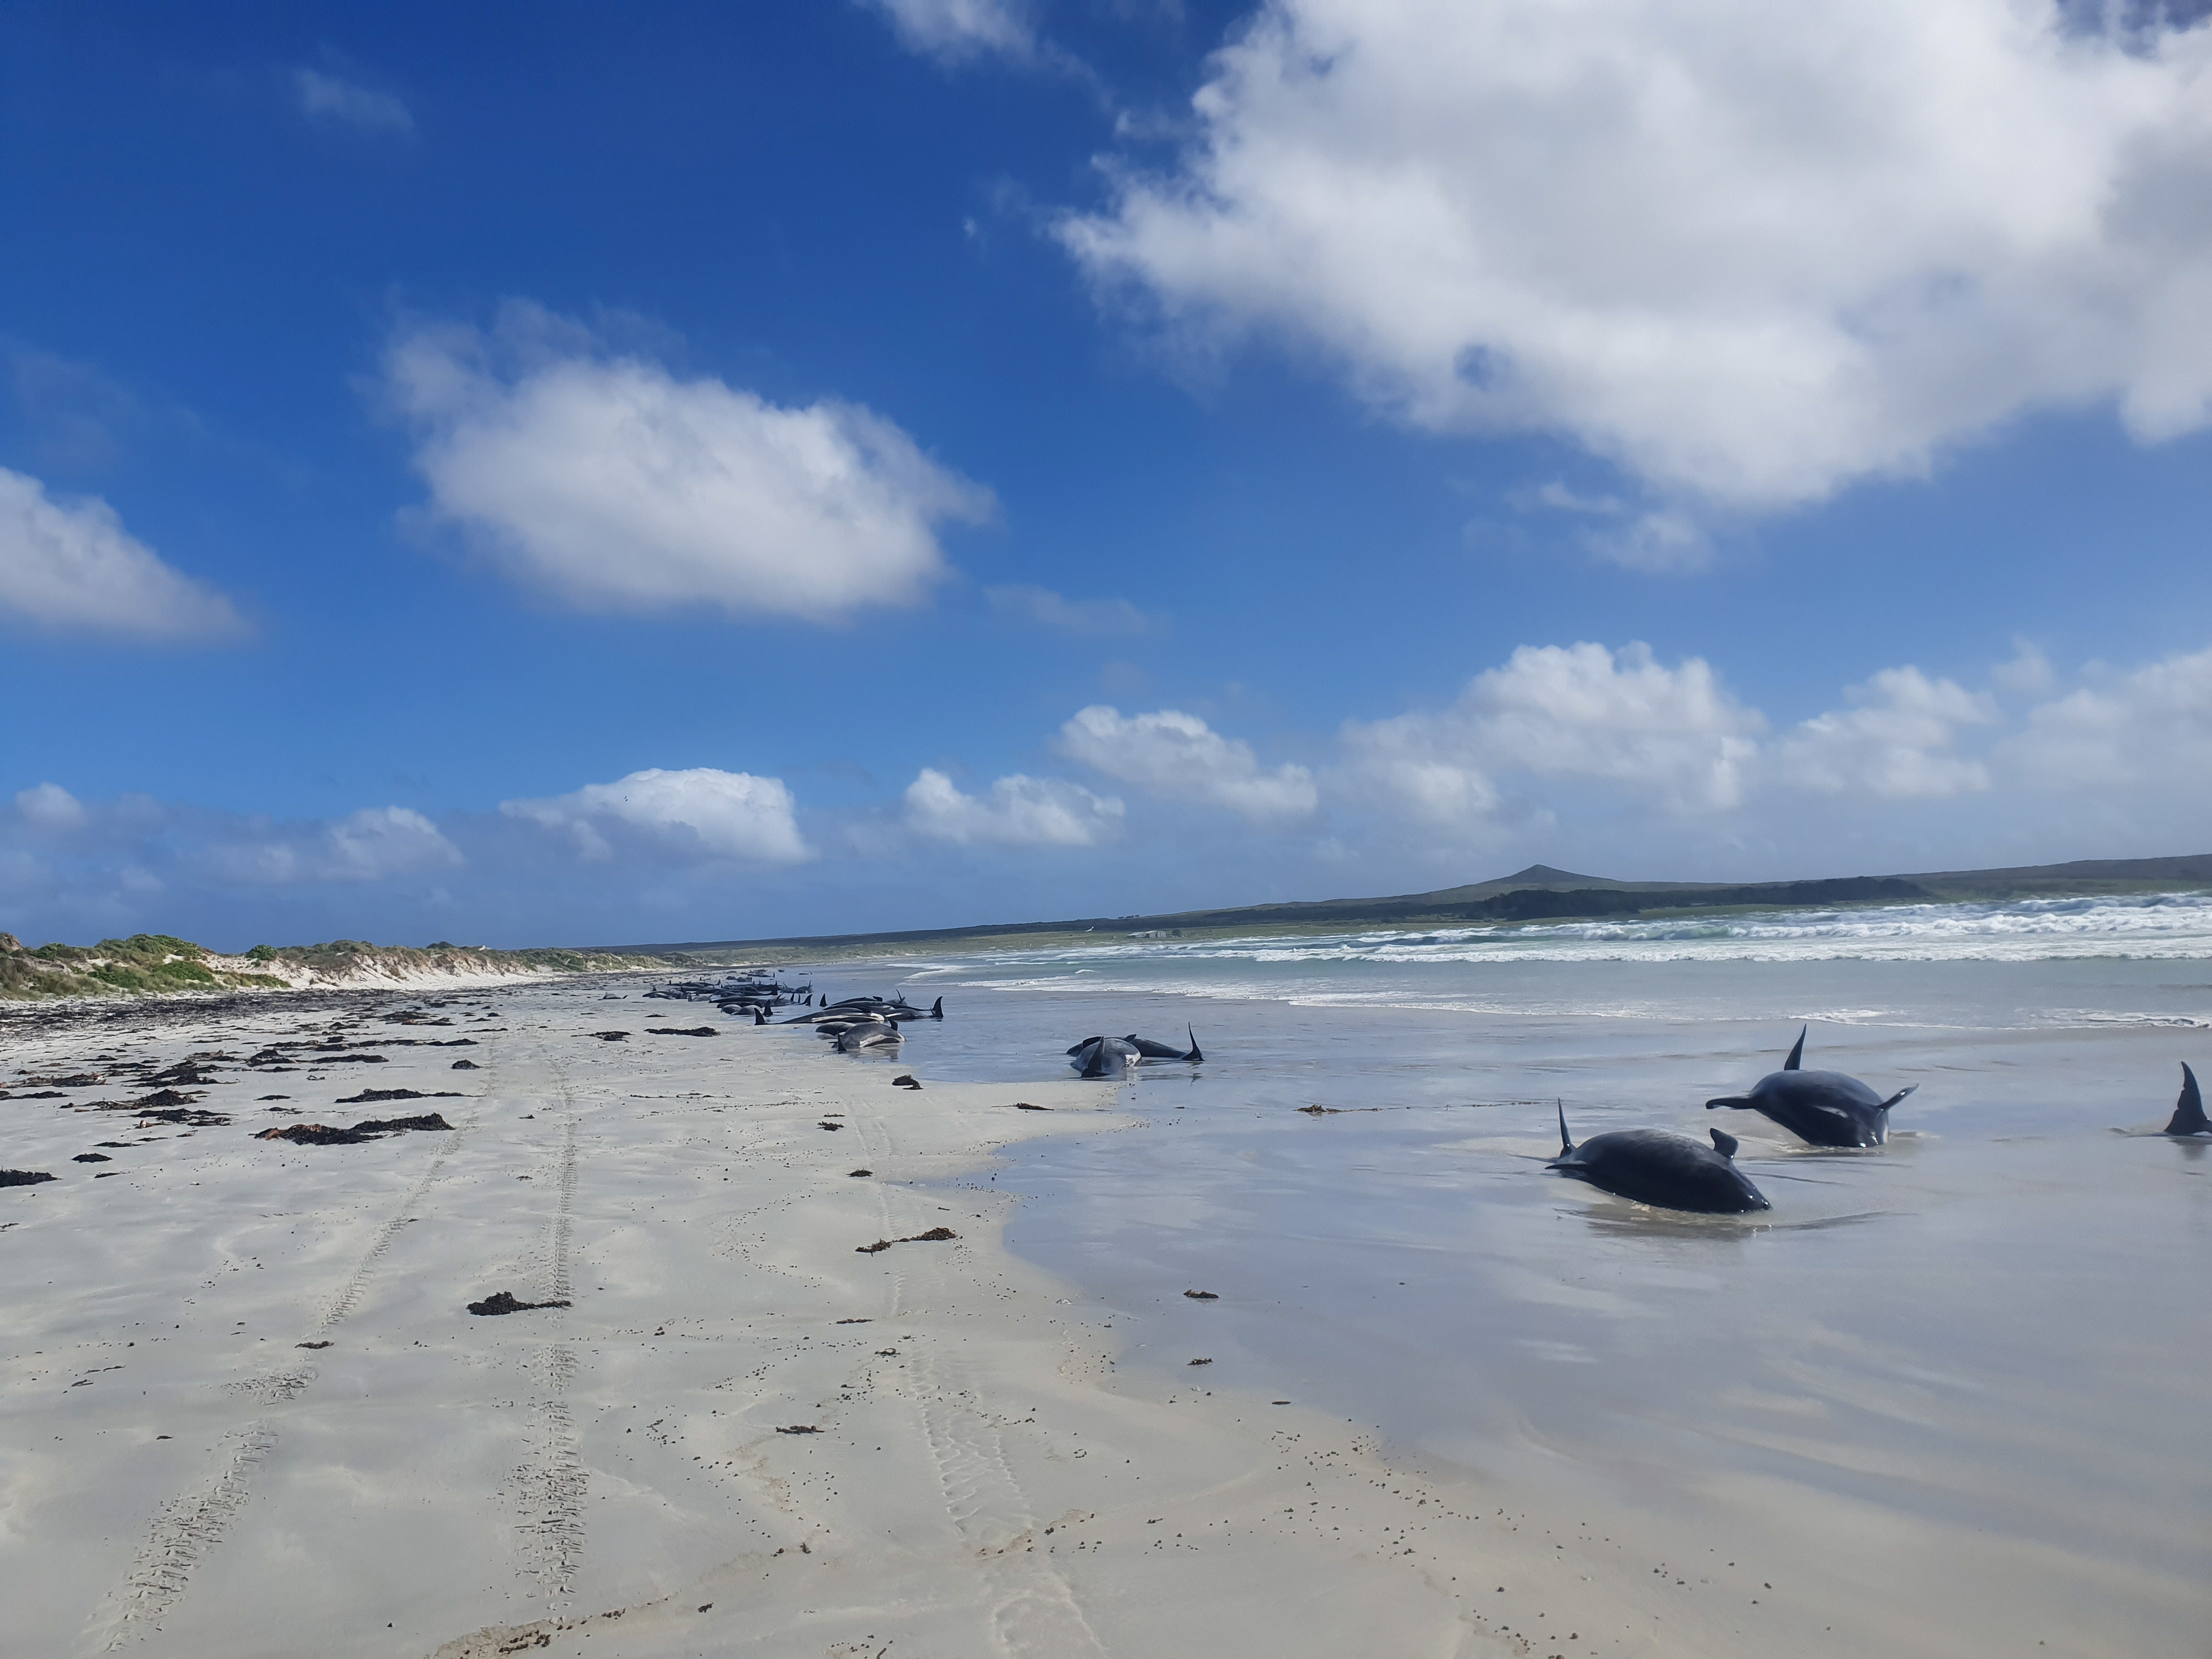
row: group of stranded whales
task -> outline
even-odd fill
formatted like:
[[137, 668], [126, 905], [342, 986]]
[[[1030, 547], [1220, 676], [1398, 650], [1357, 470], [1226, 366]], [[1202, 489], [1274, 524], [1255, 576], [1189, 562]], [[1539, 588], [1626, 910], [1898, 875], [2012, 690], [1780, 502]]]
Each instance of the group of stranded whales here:
[[[1734, 1163], [1739, 1140], [1717, 1127], [1709, 1130], [1710, 1145], [1668, 1130], [1636, 1128], [1601, 1133], [1577, 1145], [1571, 1136], [1562, 1103], [1557, 1108], [1561, 1148], [1546, 1169], [1637, 1202], [1680, 1212], [1741, 1215], [1770, 1210], [1772, 1204]], [[1707, 1109], [1755, 1111], [1812, 1146], [1869, 1150], [1887, 1144], [1890, 1112], [1918, 1087], [1909, 1085], [1885, 1098], [1856, 1077], [1802, 1067], [1808, 1027], [1802, 1029], [1779, 1069], [1763, 1077], [1746, 1093], [1709, 1099]], [[861, 995], [833, 1002], [769, 981], [742, 988], [691, 986], [668, 988], [677, 996], [714, 1000], [728, 1012], [744, 1009], [766, 1025], [766, 1008], [794, 998], [808, 1011], [780, 1023], [808, 1025], [844, 1053], [897, 1052], [905, 1022], [945, 1019], [942, 996], [927, 1011], [909, 1003], [902, 993], [891, 999]], [[1193, 1028], [1187, 1026], [1187, 1049], [1139, 1036], [1085, 1037], [1066, 1049], [1071, 1066], [1085, 1079], [1126, 1079], [1147, 1062], [1199, 1065], [1205, 1058]], [[2182, 1139], [2212, 1135], [2197, 1078], [2185, 1062], [2181, 1091], [2163, 1135]]]
[[[1603, 1133], [1577, 1146], [1569, 1134], [1562, 1103], [1558, 1109], [1562, 1150], [1546, 1168], [1632, 1200], [1668, 1209], [1714, 1214], [1738, 1214], [1771, 1209], [1771, 1201], [1733, 1164], [1739, 1141], [1717, 1128], [1710, 1130], [1711, 1146], [1669, 1131], [1644, 1128]], [[1782, 1068], [1762, 1078], [1747, 1094], [1709, 1099], [1708, 1109], [1754, 1110], [1814, 1146], [1874, 1149], [1887, 1143], [1889, 1111], [1917, 1088], [1911, 1085], [1884, 1099], [1861, 1080], [1844, 1073], [1802, 1069], [1806, 1032], [1802, 1028]], [[2184, 1062], [2182, 1090], [2164, 1134], [2181, 1139], [2212, 1133], [2194, 1072]]]
[[892, 1000], [872, 997], [851, 997], [833, 1004], [826, 1002], [806, 1013], [780, 1022], [786, 1024], [810, 1024], [824, 1039], [832, 1040], [842, 1053], [895, 1050], [904, 1042], [901, 1024], [908, 1021], [945, 1018], [941, 995], [927, 1011], [909, 1005], [902, 993]]

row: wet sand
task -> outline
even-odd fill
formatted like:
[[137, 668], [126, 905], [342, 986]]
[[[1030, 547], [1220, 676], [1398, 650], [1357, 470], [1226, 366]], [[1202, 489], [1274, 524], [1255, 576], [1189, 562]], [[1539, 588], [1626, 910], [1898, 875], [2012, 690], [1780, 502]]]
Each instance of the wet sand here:
[[[197, 1107], [234, 1120], [185, 1129], [82, 1107], [108, 1085], [5, 1101], [9, 1163], [59, 1178], [0, 1193], [9, 1320], [0, 1385], [0, 1531], [10, 1650], [43, 1654], [946, 1654], [1509, 1652], [1454, 1577], [1503, 1575], [1516, 1552], [1439, 1543], [1459, 1522], [1390, 1476], [1360, 1429], [1225, 1389], [1147, 1400], [1117, 1388], [1115, 1319], [1000, 1248], [1012, 1200], [993, 1190], [993, 1146], [1118, 1125], [1117, 1091], [1062, 1080], [1021, 1089], [931, 1083], [923, 1033], [896, 1066], [837, 1058], [805, 1032], [728, 1024], [716, 1039], [648, 1036], [644, 1009], [565, 987], [445, 1000], [453, 1029], [383, 1024], [377, 1004], [270, 999], [203, 1026], [172, 1008], [92, 1028], [15, 1021], [11, 1058], [30, 1076], [220, 1052], [243, 1059], [274, 1040], [471, 1036], [465, 1050], [365, 1047], [387, 1060], [265, 1074], [210, 1059]], [[257, 1140], [256, 1127], [396, 1109], [335, 1106], [371, 1071], [379, 1087], [468, 1091], [434, 1103], [456, 1127], [334, 1146]], [[498, 1291], [571, 1306], [475, 1317], [465, 1305]], [[1514, 1581], [1572, 1580], [1531, 1549]], [[860, 1249], [944, 1228], [957, 1238]], [[110, 1164], [71, 1160], [106, 1139]]]
[[[1738, 1114], [1747, 1167], [1779, 1201], [1765, 1227], [1663, 1217], [1534, 1173], [1547, 1140], [1507, 1099], [1532, 1064], [1587, 1104], [1578, 1133], [1669, 1112], [1742, 1063], [1741, 1034], [1504, 1030], [1486, 1059], [1426, 1014], [1319, 1026], [1347, 1074], [1394, 1058], [1337, 1115], [1298, 1114], [1314, 1073], [1251, 1007], [1206, 1044], [1212, 1065], [1124, 1088], [1073, 1081], [1056, 1059], [1060, 1024], [1104, 1006], [1010, 1000], [917, 1028], [896, 1063], [838, 1057], [805, 1031], [713, 1020], [717, 1037], [653, 1036], [696, 1012], [562, 983], [406, 1003], [388, 996], [252, 999], [197, 1020], [184, 1004], [98, 1021], [0, 1020], [8, 1164], [58, 1178], [1, 1192], [0, 1558], [10, 1583], [9, 1644], [27, 1653], [790, 1655], [1685, 1655], [2201, 1652], [2206, 1645], [2205, 1158], [2107, 1128], [2158, 1113], [2071, 1110], [2083, 1080], [2124, 1069], [2094, 1041], [1993, 1041], [1966, 1064], [2034, 1081], [2001, 1103], [1941, 1099], [1884, 1154], [1796, 1153]], [[82, 1108], [200, 1053], [192, 1109], [233, 1118], [199, 1127]], [[434, 1110], [456, 1127], [328, 1146], [255, 1139], [258, 1128]], [[1956, 1040], [1851, 1052], [1838, 1037], [1828, 1057], [1905, 1081], [1954, 1065]], [[570, 1306], [477, 1317], [465, 1306], [499, 1293]], [[90, 1073], [102, 1083], [53, 1091], [15, 1079]], [[372, 1085], [426, 1098], [339, 1105]]]

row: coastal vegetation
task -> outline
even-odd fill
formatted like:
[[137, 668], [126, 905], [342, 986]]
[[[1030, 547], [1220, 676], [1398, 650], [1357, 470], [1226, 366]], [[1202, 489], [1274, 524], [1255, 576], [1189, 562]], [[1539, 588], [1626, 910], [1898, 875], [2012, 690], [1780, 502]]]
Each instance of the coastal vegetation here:
[[569, 949], [503, 951], [441, 943], [424, 947], [386, 946], [349, 939], [298, 946], [257, 945], [238, 956], [225, 956], [192, 941], [166, 934], [143, 933], [82, 946], [53, 942], [30, 948], [12, 934], [0, 932], [0, 999], [17, 1000], [286, 989], [408, 981], [577, 973], [670, 965], [651, 956]]

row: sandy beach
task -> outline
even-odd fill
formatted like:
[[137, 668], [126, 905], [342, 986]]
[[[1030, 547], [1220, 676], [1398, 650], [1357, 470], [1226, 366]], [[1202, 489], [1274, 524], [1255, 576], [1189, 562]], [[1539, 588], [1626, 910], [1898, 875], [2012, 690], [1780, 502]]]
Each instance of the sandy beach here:
[[[1759, 1655], [1784, 1652], [2126, 1652], [2196, 1626], [2195, 1541], [2155, 1536], [2145, 1461], [2150, 1430], [2078, 1431], [2079, 1469], [2124, 1449], [2118, 1488], [2084, 1498], [2140, 1561], [1993, 1533], [1974, 1504], [2034, 1509], [2039, 1475], [2005, 1476], [2008, 1439], [1962, 1434], [1961, 1389], [1999, 1412], [2035, 1408], [2035, 1392], [1928, 1374], [1905, 1334], [1893, 1355], [1788, 1311], [1833, 1300], [1835, 1228], [1879, 1202], [1936, 1210], [1928, 1184], [1882, 1201], [1881, 1163], [1797, 1164], [1862, 1190], [1802, 1187], [1758, 1255], [1783, 1303], [1729, 1266], [1737, 1246], [1517, 1172], [1546, 1149], [1512, 1120], [1296, 1115], [1254, 1049], [1244, 1084], [975, 1081], [979, 1066], [1049, 1077], [1054, 1059], [1000, 1052], [1038, 1011], [986, 998], [970, 1021], [918, 1027], [896, 1062], [837, 1055], [807, 1030], [710, 1018], [616, 979], [401, 997], [368, 991], [20, 1012], [7, 1021], [7, 1164], [58, 1178], [0, 1190], [9, 1314], [0, 1383], [0, 1563], [11, 1586], [7, 1650], [28, 1654], [656, 1655]], [[283, 1127], [434, 1114], [450, 1125], [324, 1146], [256, 1138]], [[2174, 1372], [2154, 1333], [2124, 1360], [2140, 1406], [2166, 1410]], [[1729, 1317], [1752, 1322], [1783, 1370], [1758, 1374], [1730, 1357]], [[1413, 1170], [1446, 1206], [1429, 1209], [1364, 1170]], [[134, 1109], [181, 1061], [184, 1103]], [[554, 1306], [478, 1316], [467, 1307], [499, 1293]], [[1592, 1318], [1623, 1334], [1620, 1352], [1593, 1353]], [[1339, 1187], [1350, 1207], [1322, 1218], [1310, 1195]]]
[[[1647, 1651], [1552, 1542], [1466, 1513], [1379, 1459], [1362, 1427], [1193, 1380], [1163, 1396], [1117, 1389], [1113, 1322], [999, 1246], [1012, 1202], [992, 1191], [993, 1149], [1028, 1137], [1116, 1127], [1116, 1091], [1095, 1085], [889, 1087], [895, 1068], [839, 1061], [804, 1030], [728, 1026], [715, 1039], [647, 1036], [642, 1006], [561, 986], [441, 1000], [453, 1028], [382, 1024], [389, 999], [258, 999], [247, 1011], [199, 1020], [186, 1008], [125, 1009], [16, 1036], [13, 1060], [33, 1078], [107, 1055], [159, 1062], [291, 1039], [472, 1038], [468, 1049], [383, 1047], [386, 1063], [255, 1074], [216, 1060], [203, 1104], [235, 1121], [194, 1129], [88, 1108], [104, 1087], [9, 1103], [10, 1163], [60, 1178], [0, 1192], [9, 1296], [0, 1542], [11, 1583], [9, 1646], [23, 1653], [490, 1655], [526, 1650], [597, 1654], [1510, 1653]], [[434, 1107], [455, 1127], [336, 1146], [257, 1140], [249, 1128]], [[368, 1108], [331, 1105], [373, 1069], [376, 1085], [461, 1095]], [[500, 1291], [570, 1307], [471, 1317], [465, 1304]], [[1192, 1299], [1188, 1346], [1204, 1358], [1207, 1304]], [[858, 1247], [945, 1227], [954, 1240]], [[111, 1163], [70, 1162], [104, 1140]]]

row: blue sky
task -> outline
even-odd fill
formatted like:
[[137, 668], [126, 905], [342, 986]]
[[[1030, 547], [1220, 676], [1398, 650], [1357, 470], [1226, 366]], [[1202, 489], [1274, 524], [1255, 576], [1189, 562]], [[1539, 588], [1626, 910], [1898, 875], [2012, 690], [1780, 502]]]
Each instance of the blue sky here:
[[1622, 877], [1760, 878], [2205, 851], [2212, 747], [2212, 28], [2002, 0], [1761, 6], [1155, 0], [828, 0], [805, 7], [11, 7], [0, 26], [0, 634], [10, 714], [0, 747], [0, 927], [38, 940], [158, 928], [231, 947], [337, 936], [518, 944], [669, 940], [927, 926], [1416, 890], [1547, 862]]

